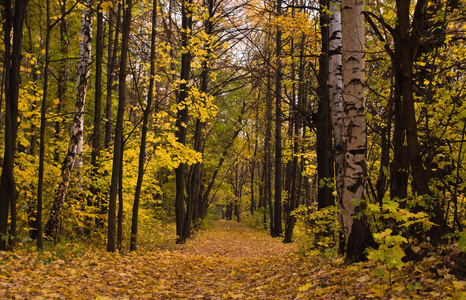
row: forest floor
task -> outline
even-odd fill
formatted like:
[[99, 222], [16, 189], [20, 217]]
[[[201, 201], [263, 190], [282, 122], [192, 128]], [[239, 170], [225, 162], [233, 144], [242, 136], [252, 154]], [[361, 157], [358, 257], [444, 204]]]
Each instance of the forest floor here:
[[216, 221], [210, 229], [201, 232], [186, 244], [171, 250], [130, 253], [108, 253], [102, 250], [73, 251], [60, 253], [52, 252], [17, 251], [0, 253], [0, 299], [369, 299], [466, 299], [466, 282], [448, 274], [448, 269], [438, 264], [452, 256], [429, 255], [415, 264], [409, 262], [401, 271], [395, 270], [380, 276], [380, 267], [368, 262], [348, 265], [340, 258], [311, 257], [298, 254], [296, 243], [286, 244], [263, 233], [236, 222]]

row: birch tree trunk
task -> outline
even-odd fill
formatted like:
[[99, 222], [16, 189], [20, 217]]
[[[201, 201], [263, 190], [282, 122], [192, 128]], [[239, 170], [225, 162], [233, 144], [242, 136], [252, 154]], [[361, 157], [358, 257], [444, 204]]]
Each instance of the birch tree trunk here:
[[342, 56], [341, 49], [342, 45], [341, 34], [341, 14], [340, 12], [341, 0], [332, 0], [330, 3], [329, 36], [329, 94], [330, 100], [331, 118], [333, 130], [335, 171], [336, 182], [337, 200], [338, 205], [340, 205], [341, 199], [343, 180], [343, 173], [342, 169], [343, 161], [342, 149], [343, 149], [342, 131], [343, 127], [342, 118]]
[[83, 131], [84, 117], [84, 109], [91, 63], [92, 25], [92, 0], [87, 0], [85, 3], [86, 8], [83, 12], [80, 33], [81, 39], [79, 57], [77, 71], [77, 94], [73, 122], [70, 132], [70, 138], [68, 152], [63, 164], [61, 176], [62, 179], [60, 183], [54, 200], [49, 219], [45, 227], [44, 235], [51, 237], [55, 234], [63, 206], [65, 202], [73, 169], [75, 169], [78, 177], [82, 164]]
[[351, 262], [365, 260], [364, 251], [367, 246], [375, 244], [366, 220], [364, 216], [354, 217], [360, 212], [364, 210], [364, 204], [355, 205], [353, 200], [366, 200], [365, 178], [366, 174], [366, 148], [367, 144], [366, 129], [366, 116], [364, 88], [365, 74], [365, 43], [364, 18], [363, 14], [364, 6], [364, 0], [343, 0], [341, 5], [342, 25], [342, 49], [343, 101], [343, 153], [344, 157], [343, 164], [343, 182], [342, 197], [340, 206], [347, 260]]

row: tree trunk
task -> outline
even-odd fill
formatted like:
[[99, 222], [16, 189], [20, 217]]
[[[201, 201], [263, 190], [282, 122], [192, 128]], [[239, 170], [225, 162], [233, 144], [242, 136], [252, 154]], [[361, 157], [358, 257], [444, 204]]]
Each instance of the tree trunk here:
[[117, 247], [118, 251], [122, 251], [123, 235], [123, 231], [124, 209], [123, 186], [123, 164], [124, 154], [123, 156], [124, 148], [124, 140], [122, 140], [121, 150], [122, 154], [120, 157], [120, 166], [121, 166], [118, 177], [118, 202], [117, 225]]
[[[202, 208], [207, 204], [202, 201], [203, 199], [201, 190], [202, 182], [202, 162], [196, 162], [191, 169], [188, 187], [188, 201], [189, 205], [188, 210], [192, 209], [192, 222], [198, 224], [199, 219], [204, 217]], [[203, 46], [206, 52], [203, 58], [204, 59], [202, 68], [200, 93], [202, 98], [197, 101], [203, 101], [203, 97], [208, 97], [208, 90], [212, 48], [210, 43]], [[205, 121], [199, 116], [196, 121], [196, 124], [194, 136], [194, 150], [200, 153], [203, 153], [204, 135]], [[209, 0], [207, 3], [207, 8], [208, 16], [204, 22], [204, 31], [207, 36], [211, 36], [213, 29], [213, 24], [211, 20], [213, 19], [213, 0]], [[188, 230], [185, 237], [189, 237], [190, 233]], [[191, 214], [188, 212], [188, 219]]]
[[386, 126], [382, 126], [381, 131], [381, 153], [379, 173], [376, 185], [377, 199], [378, 204], [382, 204], [384, 196], [386, 191], [388, 170], [390, 161], [390, 131], [387, 129], [390, 128], [391, 123], [390, 118], [391, 120], [391, 115], [387, 118], [387, 122]]
[[[190, 75], [191, 54], [190, 51], [184, 51], [182, 55], [180, 79], [181, 80], [178, 104], [184, 106], [178, 109], [176, 125], [176, 136], [180, 144], [186, 145], [186, 141], [187, 131], [186, 127], [188, 120], [188, 111], [187, 106], [182, 104], [188, 99], [188, 82]], [[186, 239], [186, 234], [191, 221], [186, 219], [186, 214], [184, 206], [186, 199], [185, 195], [187, 174], [187, 167], [186, 163], [182, 163], [175, 169], [176, 179], [176, 194], [175, 203], [176, 225], [177, 243], [185, 243]], [[183, 2], [182, 11], [182, 47], [187, 48], [189, 40], [188, 33], [192, 28], [192, 1], [190, 0]]]
[[[255, 185], [255, 176], [256, 162], [258, 146], [258, 139], [259, 141], [258, 127], [259, 127], [256, 122], [256, 137], [254, 143], [254, 152], [253, 156], [250, 161], [250, 177], [251, 183], [250, 181], [251, 187], [251, 200], [250, 211], [251, 215], [253, 215], [256, 208], [255, 191], [254, 187]], [[254, 119], [258, 120], [259, 110], [259, 106], [257, 106], [256, 111], [256, 118]], [[259, 202], [260, 204], [260, 199]]]
[[[115, 67], [117, 61], [116, 56], [118, 45], [119, 36], [120, 28], [120, 16], [121, 6], [122, 5], [118, 4], [118, 12], [115, 23], [115, 14], [112, 8], [109, 13], [108, 26], [108, 43], [107, 56], [108, 54], [107, 63], [107, 92], [105, 112], [105, 140], [104, 144], [106, 150], [110, 147], [112, 140], [112, 97], [114, 85], [113, 83], [114, 79], [114, 75]], [[114, 33], [114, 27], [116, 28]]]
[[[58, 69], [57, 90], [57, 97], [58, 101], [56, 114], [60, 115], [62, 112], [62, 105], [65, 101], [65, 97], [67, 90], [67, 83], [69, 80], [68, 66], [65, 62], [61, 62]], [[60, 4], [61, 15], [60, 24], [60, 51], [61, 59], [65, 60], [68, 56], [69, 43], [68, 28], [68, 24], [65, 17], [67, 13], [66, 4], [66, 0], [62, 0]], [[62, 121], [57, 120], [54, 125], [55, 133], [55, 143], [58, 144], [61, 138]], [[57, 146], [54, 155], [54, 161], [59, 164], [60, 161], [59, 150]]]
[[341, 12], [342, 16], [342, 42], [343, 64], [342, 68], [343, 80], [343, 139], [344, 147], [343, 152], [344, 156], [343, 169], [343, 184], [341, 210], [341, 219], [343, 224], [344, 242], [346, 249], [347, 261], [360, 261], [365, 259], [364, 250], [369, 246], [375, 245], [371, 232], [364, 215], [356, 217], [358, 213], [364, 210], [364, 204], [354, 205], [353, 200], [366, 200], [366, 189], [364, 179], [366, 175], [366, 114], [364, 89], [365, 73], [365, 43], [364, 18], [363, 14], [364, 8], [364, 0], [342, 0]]
[[[271, 173], [272, 169], [271, 150], [272, 128], [272, 102], [271, 83], [271, 79], [270, 68], [271, 67], [267, 66], [267, 76], [266, 99], [266, 113], [265, 111], [266, 119], [266, 129], [264, 141], [264, 165], [263, 169], [264, 179], [264, 209], [267, 205], [269, 206], [270, 224], [270, 232], [272, 236], [274, 233], [274, 218], [272, 200], [272, 184]], [[264, 214], [264, 224], [266, 217]]]
[[127, 0], [124, 12], [124, 14], [120, 59], [119, 82], [119, 100], [115, 132], [114, 151], [112, 172], [110, 189], [110, 193], [108, 211], [108, 226], [107, 251], [112, 252], [116, 251], [116, 202], [118, 190], [119, 186], [119, 178], [122, 171], [123, 143], [123, 128], [126, 99], [126, 90], [127, 62], [129, 46], [129, 36], [131, 28], [132, 17], [131, 13], [132, 9], [132, 0]]
[[[97, 6], [97, 16], [96, 49], [95, 93], [94, 114], [94, 119], [93, 123], [94, 125], [92, 139], [91, 164], [91, 178], [93, 178], [90, 188], [91, 195], [88, 196], [87, 203], [88, 207], [94, 206], [98, 208], [101, 201], [100, 190], [95, 180], [100, 176], [100, 166], [99, 159], [102, 141], [101, 142], [102, 94], [102, 81], [103, 59], [104, 48], [103, 41], [103, 15], [101, 5], [103, 1], [99, 0], [99, 4]], [[91, 229], [91, 217], [86, 217], [86, 232], [89, 233]]]
[[[396, 2], [398, 23], [395, 29], [394, 37], [395, 47], [395, 79], [402, 101], [403, 110], [404, 114], [403, 119], [406, 132], [406, 139], [407, 155], [411, 168], [413, 190], [418, 195], [432, 195], [429, 186], [429, 176], [423, 164], [424, 162], [421, 154], [417, 131], [416, 116], [413, 86], [413, 68], [417, 51], [422, 39], [426, 34], [425, 28], [429, 27], [425, 24], [427, 17], [427, 1], [417, 1], [412, 23], [410, 21], [410, 14], [406, 8], [411, 4], [410, 0], [397, 0]], [[440, 201], [436, 200], [430, 213], [430, 221], [438, 225], [432, 227], [428, 234], [434, 244], [442, 241], [443, 237], [448, 231], [448, 226], [445, 220], [443, 211]]]
[[342, 56], [341, 49], [342, 45], [341, 34], [341, 11], [340, 13], [341, 0], [331, 0], [330, 5], [329, 34], [329, 91], [331, 118], [333, 133], [334, 144], [333, 144], [335, 168], [335, 180], [337, 196], [337, 202], [340, 206], [343, 181], [343, 172], [342, 168], [343, 164], [343, 155], [342, 151], [343, 147], [342, 134]]
[[395, 113], [393, 140], [393, 158], [390, 165], [390, 197], [393, 198], [406, 199], [407, 195], [409, 172], [408, 173], [409, 163], [405, 141], [404, 111], [398, 85], [395, 83], [394, 107]]
[[320, 16], [320, 24], [322, 39], [322, 46], [319, 61], [318, 85], [317, 92], [319, 98], [318, 105], [318, 110], [314, 117], [317, 135], [316, 145], [317, 159], [318, 189], [318, 207], [323, 208], [334, 204], [334, 199], [330, 183], [333, 178], [333, 156], [331, 151], [332, 147], [331, 136], [330, 106], [329, 89], [329, 71], [328, 67], [329, 63], [328, 59], [329, 55], [329, 15], [326, 11], [329, 6], [329, 0], [320, 0], [321, 11]]
[[137, 249], [138, 217], [140, 198], [144, 174], [144, 165], [146, 161], [146, 143], [148, 126], [149, 116], [151, 112], [153, 99], [154, 96], [155, 70], [156, 30], [157, 12], [157, 0], [153, 0], [152, 15], [151, 45], [150, 56], [150, 73], [149, 86], [147, 100], [147, 104], [145, 108], [143, 108], [143, 119], [139, 157], [138, 168], [138, 175], [133, 206], [132, 217], [132, 221], [130, 243], [130, 251], [136, 251]]
[[285, 232], [284, 243], [288, 243], [292, 242], [293, 231], [296, 219], [291, 213], [296, 209], [297, 205], [298, 189], [297, 191], [298, 186], [297, 182], [298, 182], [300, 168], [299, 167], [299, 159], [298, 155], [299, 149], [298, 137], [300, 133], [300, 127], [297, 121], [299, 113], [296, 111], [294, 112], [295, 118], [293, 144], [293, 155], [291, 163], [290, 186], [289, 190], [288, 211], [286, 215]]
[[51, 30], [50, 7], [50, 0], [46, 0], [47, 20], [47, 28], [45, 44], [45, 63], [43, 75], [44, 76], [43, 89], [43, 94], [41, 112], [40, 138], [39, 155], [38, 185], [37, 200], [36, 231], [37, 229], [37, 248], [41, 250], [43, 249], [43, 241], [42, 218], [43, 196], [42, 198], [43, 190], [44, 168], [45, 146], [45, 134], [46, 120], [47, 106], [46, 108], [47, 101], [48, 81], [49, 69], [48, 71], [49, 64], [49, 60], [50, 34]]
[[89, 0], [85, 3], [86, 7], [82, 14], [80, 34], [81, 38], [79, 58], [77, 70], [78, 77], [77, 82], [77, 95], [73, 122], [71, 129], [68, 153], [64, 161], [61, 174], [61, 181], [58, 187], [49, 218], [44, 230], [44, 234], [49, 237], [55, 237], [63, 206], [66, 200], [67, 195], [73, 169], [75, 170], [78, 177], [82, 164], [83, 131], [84, 121], [84, 110], [88, 84], [88, 79], [90, 74], [91, 58], [92, 32], [92, 0]]
[[[277, 26], [276, 41], [276, 51], [277, 65], [276, 70], [275, 103], [276, 110], [275, 115], [275, 173], [274, 222], [274, 226], [272, 234], [273, 237], [277, 237], [282, 235], [282, 161], [282, 103], [282, 63], [281, 59], [282, 43], [282, 34], [280, 25]], [[277, 16], [281, 16], [282, 12], [281, 4], [281, 0], [277, 0]]]
[[[12, 13], [11, 0], [6, 0], [3, 2], [4, 24], [4, 47], [5, 52], [4, 56], [5, 80], [5, 100], [6, 104], [5, 111], [5, 146], [2, 172], [0, 182], [0, 250], [7, 250], [7, 241], [4, 237], [9, 236], [9, 248], [12, 248], [16, 234], [16, 198], [17, 196], [14, 175], [14, 169], [15, 149], [18, 125], [18, 103], [20, 79], [21, 54], [22, 48], [23, 23], [28, 0], [19, 0], [15, 1], [14, 10], [14, 16]], [[11, 223], [9, 233], [8, 233], [8, 216], [10, 216]], [[11, 30], [13, 30], [13, 45], [10, 41]]]
[[[296, 209], [298, 200], [298, 183], [300, 170], [298, 153], [299, 149], [298, 136], [300, 135], [301, 127], [300, 121], [301, 97], [302, 97], [301, 92], [302, 90], [300, 85], [298, 85], [298, 92], [297, 99], [298, 103], [296, 103], [296, 78], [295, 63], [293, 62], [291, 67], [292, 69], [292, 78], [293, 82], [292, 91], [292, 104], [290, 108], [290, 114], [289, 135], [293, 142], [292, 158], [288, 165], [287, 176], [288, 180], [286, 187], [288, 194], [288, 199], [285, 211], [285, 222], [284, 243], [291, 243], [292, 241], [294, 227], [296, 219], [292, 212]], [[303, 66], [300, 64], [304, 61], [300, 58], [299, 72], [298, 70], [299, 79], [303, 80], [301, 71]], [[291, 53], [294, 54], [294, 38], [291, 39]], [[294, 15], [294, 8], [293, 10], [293, 17]], [[301, 45], [302, 50], [303, 45]]]

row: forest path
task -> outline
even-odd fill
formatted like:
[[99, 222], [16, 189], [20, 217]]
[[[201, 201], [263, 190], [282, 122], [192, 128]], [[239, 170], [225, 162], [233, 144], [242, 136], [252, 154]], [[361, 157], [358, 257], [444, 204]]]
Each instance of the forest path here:
[[177, 246], [175, 250], [164, 250], [130, 253], [109, 253], [103, 250], [86, 249], [71, 243], [65, 249], [41, 252], [19, 250], [12, 252], [0, 252], [0, 299], [286, 299], [466, 299], [466, 281], [459, 281], [447, 274], [443, 279], [438, 277], [435, 269], [440, 260], [434, 257], [427, 257], [420, 266], [410, 265], [402, 272], [392, 272], [390, 277], [378, 275], [378, 266], [370, 263], [345, 265], [339, 257], [305, 256], [296, 255], [296, 244], [283, 244], [279, 238], [271, 238], [265, 233], [251, 229], [242, 224], [229, 221], [217, 221], [212, 228], [200, 232], [185, 245]]
[[108, 253], [102, 250], [88, 250], [81, 253], [31, 252], [0, 252], [0, 299], [295, 299], [300, 298], [300, 287], [309, 282], [310, 266], [294, 253], [297, 249], [296, 244], [283, 244], [279, 238], [273, 239], [265, 233], [249, 228], [242, 224], [229, 221], [216, 221], [212, 228], [200, 232], [193, 239], [171, 251], [156, 251], [136, 253]]
[[237, 299], [244, 298], [267, 299], [296, 299], [295, 286], [289, 286], [290, 279], [300, 276], [294, 269], [294, 264], [290, 265], [290, 261], [297, 261], [294, 254], [297, 250], [296, 244], [284, 244], [280, 238], [273, 239], [265, 233], [247, 227], [243, 224], [231, 221], [216, 221], [211, 229], [203, 231], [181, 249], [172, 254], [180, 256], [180, 260], [185, 262], [179, 266], [182, 275], [182, 282], [178, 282], [175, 289], [167, 289], [160, 294], [168, 293], [169, 298], [173, 296], [207, 299]]

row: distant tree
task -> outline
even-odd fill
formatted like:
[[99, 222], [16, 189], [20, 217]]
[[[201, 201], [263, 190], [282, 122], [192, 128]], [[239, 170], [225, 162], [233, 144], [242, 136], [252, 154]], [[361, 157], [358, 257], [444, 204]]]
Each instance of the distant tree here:
[[[265, 111], [266, 118], [264, 144], [264, 153], [263, 170], [264, 192], [264, 209], [267, 205], [269, 206], [270, 224], [270, 234], [273, 235], [274, 231], [274, 218], [272, 200], [272, 154], [271, 150], [272, 138], [272, 115], [273, 111], [272, 104], [272, 97], [271, 74], [270, 67], [267, 63], [266, 72], [266, 93], [265, 97], [266, 105], [266, 113]], [[270, 57], [266, 56], [266, 61]], [[266, 218], [264, 214], [264, 223]]]
[[147, 136], [149, 117], [152, 110], [152, 104], [154, 96], [155, 76], [156, 67], [155, 69], [156, 36], [157, 30], [156, 31], [157, 13], [157, 0], [153, 0], [152, 9], [152, 21], [150, 55], [150, 71], [149, 86], [146, 105], [143, 109], [143, 122], [142, 127], [140, 148], [138, 166], [138, 176], [135, 193], [133, 206], [130, 245], [130, 251], [137, 251], [138, 220], [139, 208], [141, 192], [144, 174], [144, 168], [146, 160], [146, 152]]

